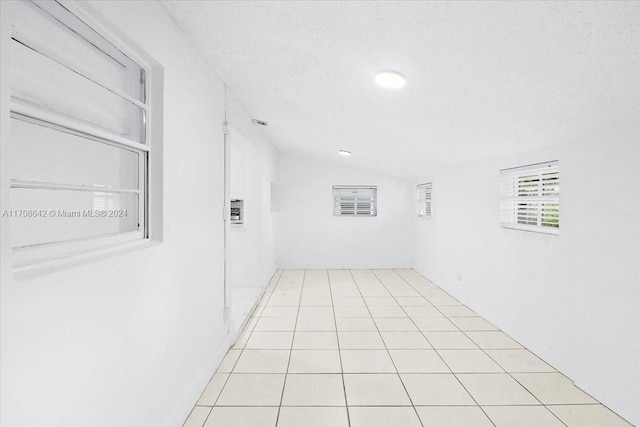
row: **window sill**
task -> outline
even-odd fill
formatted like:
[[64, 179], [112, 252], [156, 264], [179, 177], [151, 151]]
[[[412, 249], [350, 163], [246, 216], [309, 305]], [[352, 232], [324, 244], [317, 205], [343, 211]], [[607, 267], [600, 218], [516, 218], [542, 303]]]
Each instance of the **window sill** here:
[[532, 226], [523, 226], [507, 224], [500, 224], [501, 228], [509, 230], [515, 230], [546, 235], [552, 235], [559, 236], [559, 228], [544, 228]]
[[154, 247], [162, 243], [161, 241], [155, 241], [147, 238], [145, 239], [98, 248], [78, 253], [71, 254], [58, 258], [18, 267], [13, 267], [13, 278], [16, 280], [23, 280], [62, 270], [71, 268], [117, 256], [136, 251]]

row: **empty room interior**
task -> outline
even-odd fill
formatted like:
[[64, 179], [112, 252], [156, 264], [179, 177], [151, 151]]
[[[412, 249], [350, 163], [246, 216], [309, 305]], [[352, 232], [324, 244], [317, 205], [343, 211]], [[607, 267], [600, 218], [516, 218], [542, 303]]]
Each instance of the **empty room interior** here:
[[9, 427], [609, 427], [640, 426], [640, 1], [380, 1], [4, 0], [0, 2], [0, 426]]

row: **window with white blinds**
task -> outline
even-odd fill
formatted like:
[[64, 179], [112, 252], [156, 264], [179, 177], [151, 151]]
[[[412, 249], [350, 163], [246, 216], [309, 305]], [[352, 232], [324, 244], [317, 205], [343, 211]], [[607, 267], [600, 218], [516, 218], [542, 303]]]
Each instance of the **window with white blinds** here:
[[500, 222], [503, 227], [552, 234], [558, 234], [560, 225], [560, 186], [559, 165], [558, 160], [544, 163], [502, 170], [500, 172]]
[[160, 93], [150, 91], [151, 69], [126, 47], [108, 38], [84, 20], [82, 10], [67, 2], [23, 0], [11, 3], [10, 17], [12, 30], [8, 53], [11, 57], [7, 79], [11, 94], [10, 169], [10, 202], [9, 211], [14, 265], [18, 267], [107, 246], [149, 238], [149, 176], [151, 152], [157, 148], [151, 141], [150, 122], [161, 118], [151, 115], [151, 98], [160, 99]]
[[418, 216], [423, 217], [432, 218], [432, 183], [425, 183], [417, 186], [417, 212]]
[[377, 186], [333, 186], [334, 206], [334, 215], [339, 216], [377, 216]]

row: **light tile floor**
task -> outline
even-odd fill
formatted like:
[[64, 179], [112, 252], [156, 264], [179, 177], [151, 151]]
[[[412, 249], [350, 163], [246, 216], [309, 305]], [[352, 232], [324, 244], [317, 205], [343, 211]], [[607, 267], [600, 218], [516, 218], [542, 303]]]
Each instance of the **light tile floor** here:
[[340, 427], [344, 426], [513, 427], [602, 427], [631, 426], [576, 386], [570, 380], [481, 317], [413, 270], [285, 270], [277, 272], [240, 337], [221, 364], [183, 427]]

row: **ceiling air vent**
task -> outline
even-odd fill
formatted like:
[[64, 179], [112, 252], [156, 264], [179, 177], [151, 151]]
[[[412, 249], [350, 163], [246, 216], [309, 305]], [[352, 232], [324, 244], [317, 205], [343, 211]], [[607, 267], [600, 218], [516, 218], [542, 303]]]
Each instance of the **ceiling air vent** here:
[[261, 120], [256, 119], [252, 119], [252, 122], [255, 124], [262, 126], [268, 126], [268, 122]]

